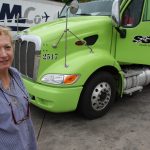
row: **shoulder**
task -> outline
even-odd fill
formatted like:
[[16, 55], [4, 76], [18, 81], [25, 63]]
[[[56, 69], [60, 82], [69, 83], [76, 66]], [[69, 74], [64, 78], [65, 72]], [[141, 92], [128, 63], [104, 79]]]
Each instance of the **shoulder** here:
[[14, 67], [10, 67], [9, 70], [12, 76], [14, 76], [21, 77], [21, 73], [15, 68]]
[[22, 83], [23, 85], [21, 77], [21, 73], [15, 68], [14, 67], [10, 67], [9, 69], [10, 75], [16, 80], [14, 81], [18, 81], [21, 85]]
[[[11, 67], [9, 68], [9, 71], [12, 77], [22, 90], [22, 91], [25, 91], [25, 92], [28, 93], [26, 92], [26, 89], [22, 80], [22, 78], [21, 78], [21, 73], [15, 68], [14, 67]], [[27, 94], [28, 95], [28, 94]]]

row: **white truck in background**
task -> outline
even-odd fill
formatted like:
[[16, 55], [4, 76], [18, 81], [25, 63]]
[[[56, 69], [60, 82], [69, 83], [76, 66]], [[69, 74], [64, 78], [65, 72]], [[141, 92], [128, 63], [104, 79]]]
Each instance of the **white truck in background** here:
[[58, 11], [62, 10], [63, 4], [64, 3], [54, 2], [55, 1], [38, 0], [0, 0], [0, 25], [10, 27], [12, 30], [14, 35], [18, 32], [23, 30], [29, 27], [36, 25], [40, 23], [43, 23], [54, 20], [54, 18], [56, 18]]

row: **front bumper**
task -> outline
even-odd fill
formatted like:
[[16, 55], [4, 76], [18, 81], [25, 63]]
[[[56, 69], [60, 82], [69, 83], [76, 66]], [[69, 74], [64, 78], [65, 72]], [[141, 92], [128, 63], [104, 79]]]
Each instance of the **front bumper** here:
[[45, 110], [52, 112], [67, 112], [76, 110], [77, 106], [81, 91], [82, 91], [82, 87], [71, 87], [67, 88], [57, 87], [52, 87], [36, 83], [33, 82], [25, 79], [23, 79], [25, 85], [31, 97], [31, 103]]

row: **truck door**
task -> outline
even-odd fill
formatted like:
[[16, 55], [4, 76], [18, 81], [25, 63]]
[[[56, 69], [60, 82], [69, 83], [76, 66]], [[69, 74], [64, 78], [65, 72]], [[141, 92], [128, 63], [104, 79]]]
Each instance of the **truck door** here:
[[121, 25], [126, 31], [126, 38], [120, 38], [120, 36], [121, 35], [117, 34], [116, 48], [116, 52], [115, 56], [118, 62], [125, 64], [125, 63], [138, 64], [150, 64], [150, 0], [132, 0], [128, 5], [123, 12], [121, 21]]

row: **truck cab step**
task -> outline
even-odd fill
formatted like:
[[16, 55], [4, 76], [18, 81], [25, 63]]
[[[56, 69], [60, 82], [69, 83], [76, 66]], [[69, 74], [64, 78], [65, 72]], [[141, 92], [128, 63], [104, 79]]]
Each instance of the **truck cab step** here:
[[128, 89], [124, 91], [124, 94], [128, 95], [132, 95], [133, 92], [140, 91], [141, 92], [143, 88], [142, 86], [139, 86], [135, 87]]

